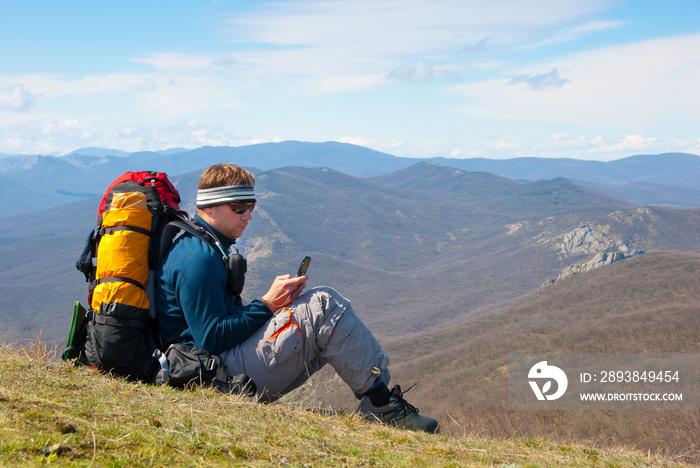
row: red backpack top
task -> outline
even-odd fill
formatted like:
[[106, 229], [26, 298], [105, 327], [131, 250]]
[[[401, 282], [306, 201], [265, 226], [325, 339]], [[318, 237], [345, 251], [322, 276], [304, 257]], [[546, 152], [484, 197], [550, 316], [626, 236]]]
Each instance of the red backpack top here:
[[[127, 183], [120, 187], [120, 191], [128, 191], [126, 188], [130, 186], [149, 185], [155, 188], [162, 204], [170, 206], [180, 212], [179, 203], [181, 200], [179, 193], [172, 184], [168, 178], [167, 174], [160, 172], [140, 171], [138, 172], [126, 172], [116, 179], [107, 189], [98, 210], [98, 218], [111, 202], [114, 188], [120, 184]], [[149, 205], [156, 200], [149, 200]], [[136, 184], [128, 184], [132, 182]]]

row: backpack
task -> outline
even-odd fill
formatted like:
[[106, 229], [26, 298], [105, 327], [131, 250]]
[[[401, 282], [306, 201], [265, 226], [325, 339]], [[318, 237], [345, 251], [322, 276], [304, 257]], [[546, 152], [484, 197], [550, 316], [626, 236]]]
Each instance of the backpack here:
[[[219, 358], [204, 350], [180, 343], [169, 346], [179, 333], [162, 343], [158, 334], [154, 298], [154, 271], [170, 247], [175, 236], [182, 230], [192, 233], [212, 245], [218, 241], [215, 236], [191, 219], [179, 207], [180, 195], [165, 173], [141, 171], [124, 173], [107, 188], [98, 210], [97, 224], [88, 237], [85, 247], [75, 267], [84, 274], [88, 284], [87, 309], [76, 301], [67, 346], [62, 359], [76, 359], [76, 363], [89, 365], [106, 372], [132, 380], [181, 386], [193, 381], [215, 381], [218, 387], [233, 382], [227, 376]], [[238, 377], [236, 385], [248, 382]], [[239, 270], [236, 274], [243, 276], [246, 272]]]

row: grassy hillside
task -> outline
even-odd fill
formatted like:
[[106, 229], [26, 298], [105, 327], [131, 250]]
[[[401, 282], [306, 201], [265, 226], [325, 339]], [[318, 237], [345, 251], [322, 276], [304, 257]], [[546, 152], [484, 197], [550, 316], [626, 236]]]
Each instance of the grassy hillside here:
[[[683, 252], [653, 252], [564, 280], [505, 308], [429, 332], [380, 340], [391, 356], [393, 381], [407, 387], [416, 383], [409, 396], [424, 413], [439, 419], [444, 431], [452, 434], [477, 433], [492, 437], [530, 436], [563, 437], [600, 444], [621, 443], [652, 451], [662, 450], [670, 454], [688, 454], [696, 463], [700, 461], [697, 436], [700, 432], [700, 411], [509, 411], [508, 406], [508, 353], [700, 353], [700, 254]], [[337, 398], [340, 393], [327, 391], [342, 388], [342, 384], [326, 375], [327, 383], [294, 398], [309, 398], [309, 392], [322, 406], [351, 407], [354, 403], [350, 397], [344, 400]]]
[[263, 405], [244, 399], [197, 388], [187, 391], [130, 383], [53, 360], [52, 353], [37, 341], [32, 346], [19, 348], [0, 345], [0, 461], [2, 466], [35, 466], [41, 464], [60, 466], [384, 466], [457, 466], [546, 467], [574, 466], [637, 467], [656, 466], [679, 467], [686, 466], [673, 459], [623, 448], [600, 448], [596, 445], [572, 443], [563, 438], [553, 439], [522, 437], [500, 441], [480, 436], [438, 436], [393, 429], [366, 422], [351, 414], [330, 415], [281, 404]]

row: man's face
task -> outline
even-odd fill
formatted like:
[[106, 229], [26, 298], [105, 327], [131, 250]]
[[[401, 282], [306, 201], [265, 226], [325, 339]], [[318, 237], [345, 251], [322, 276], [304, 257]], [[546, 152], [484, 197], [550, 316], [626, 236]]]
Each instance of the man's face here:
[[[230, 238], [236, 239], [241, 237], [248, 223], [252, 218], [250, 208], [241, 214], [236, 213], [230, 204], [224, 204], [205, 209], [206, 216], [205, 220], [221, 233]], [[233, 204], [236, 209], [240, 211], [240, 204]], [[243, 204], [249, 207], [254, 205], [254, 203]]]

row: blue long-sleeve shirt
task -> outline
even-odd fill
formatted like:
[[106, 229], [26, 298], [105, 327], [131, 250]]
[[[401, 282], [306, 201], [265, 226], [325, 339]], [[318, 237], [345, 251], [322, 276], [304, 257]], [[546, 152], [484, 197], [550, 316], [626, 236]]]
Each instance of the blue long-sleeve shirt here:
[[[259, 298], [244, 306], [234, 305], [235, 296], [226, 293], [227, 269], [220, 256], [209, 244], [187, 233], [177, 239], [165, 258], [156, 270], [155, 294], [160, 336], [162, 340], [192, 344], [213, 354], [218, 354], [234, 347], [243, 342], [272, 316], [272, 312]], [[224, 247], [228, 249], [235, 241], [224, 236], [196, 215], [196, 220], [215, 233]]]

